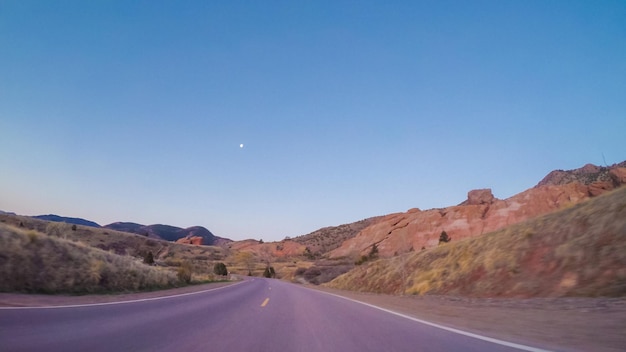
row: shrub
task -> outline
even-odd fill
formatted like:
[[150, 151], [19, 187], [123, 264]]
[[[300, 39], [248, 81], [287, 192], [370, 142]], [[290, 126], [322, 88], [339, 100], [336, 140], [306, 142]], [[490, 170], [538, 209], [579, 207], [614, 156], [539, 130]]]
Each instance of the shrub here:
[[152, 252], [150, 250], [144, 257], [143, 263], [149, 265], [153, 265], [154, 263], [154, 257]]
[[65, 238], [67, 237], [67, 233], [71, 230], [71, 226], [69, 224], [62, 222], [50, 222], [46, 227], [46, 233], [50, 236], [58, 237], [61, 238]]
[[214, 264], [213, 272], [217, 275], [224, 276], [228, 275], [228, 271], [226, 266], [224, 263], [220, 262]]
[[452, 238], [448, 236], [448, 235], [445, 230], [441, 232], [439, 240], [439, 244], [446, 243], [450, 241], [451, 241]]
[[368, 261], [368, 256], [362, 255], [356, 262], [355, 260], [355, 265], [360, 265]]
[[358, 265], [360, 265], [370, 260], [376, 259], [378, 256], [378, 251], [377, 244], [373, 244], [371, 249], [367, 256], [363, 255], [353, 264]]
[[270, 266], [267, 266], [264, 271], [263, 276], [267, 278], [275, 278], [276, 276], [276, 274], [274, 268]]
[[378, 251], [377, 244], [373, 244], [371, 249], [368, 255], [368, 259], [373, 259], [377, 258], [378, 254]]
[[183, 261], [178, 269], [177, 274], [178, 280], [182, 283], [188, 284], [191, 282], [192, 270], [191, 264], [187, 261]]
[[65, 240], [52, 236], [46, 236], [33, 230], [25, 230], [0, 224], [0, 286], [1, 292], [81, 293], [108, 292], [174, 287], [179, 283], [175, 274], [169, 271], [147, 266], [137, 262], [133, 258], [119, 256], [86, 245]]

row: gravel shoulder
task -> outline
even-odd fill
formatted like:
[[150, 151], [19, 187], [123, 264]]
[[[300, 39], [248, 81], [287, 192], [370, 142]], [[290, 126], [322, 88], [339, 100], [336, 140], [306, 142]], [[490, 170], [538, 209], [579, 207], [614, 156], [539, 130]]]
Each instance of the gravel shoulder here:
[[[364, 302], [434, 323], [507, 341], [559, 351], [586, 351], [613, 352], [626, 350], [626, 298], [543, 298], [521, 299], [484, 299], [443, 296], [395, 296], [345, 291], [310, 285], [306, 287]], [[188, 286], [180, 288], [147, 292], [80, 296], [0, 293], [0, 307], [31, 307], [73, 305], [115, 302], [170, 296], [209, 290], [235, 284], [235, 281]]]
[[57, 295], [35, 294], [9, 293], [0, 293], [0, 307], [34, 307], [55, 306], [78, 305], [128, 301], [172, 296], [209, 290], [234, 284], [237, 281], [219, 282], [187, 286], [183, 287], [163, 290], [133, 293], [98, 294], [88, 295]]
[[520, 299], [490, 299], [443, 296], [398, 296], [353, 292], [320, 287], [311, 288], [357, 300], [417, 318], [449, 327], [511, 342], [558, 351], [594, 351], [603, 352], [626, 351], [626, 298], [542, 298]]

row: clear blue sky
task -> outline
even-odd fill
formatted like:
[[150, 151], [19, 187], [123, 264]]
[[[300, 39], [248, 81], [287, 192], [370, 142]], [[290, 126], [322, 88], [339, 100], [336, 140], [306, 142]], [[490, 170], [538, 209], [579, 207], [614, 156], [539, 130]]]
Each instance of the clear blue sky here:
[[492, 188], [495, 196], [503, 199], [533, 186], [552, 169], [573, 169], [588, 163], [612, 164], [626, 159], [626, 1], [173, 1], [0, 1], [0, 209], [27, 215], [51, 213], [86, 218], [104, 225], [118, 220], [184, 226], [203, 225], [220, 237], [274, 240], [305, 234], [316, 229], [417, 207], [425, 209], [462, 203], [470, 189]]

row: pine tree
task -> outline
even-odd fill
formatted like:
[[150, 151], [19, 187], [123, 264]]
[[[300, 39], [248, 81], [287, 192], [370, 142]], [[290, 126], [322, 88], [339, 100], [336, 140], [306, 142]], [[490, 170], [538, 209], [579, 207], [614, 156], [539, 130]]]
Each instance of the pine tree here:
[[452, 238], [448, 236], [448, 235], [445, 230], [441, 232], [439, 240], [439, 244], [446, 243], [450, 241], [451, 241]]

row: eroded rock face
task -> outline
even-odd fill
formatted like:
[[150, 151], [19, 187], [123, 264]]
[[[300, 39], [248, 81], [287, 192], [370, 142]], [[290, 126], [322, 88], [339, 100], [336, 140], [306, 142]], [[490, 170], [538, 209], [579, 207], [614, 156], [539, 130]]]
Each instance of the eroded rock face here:
[[176, 243], [187, 244], [198, 245], [202, 245], [203, 243], [203, 238], [198, 236], [186, 236], [186, 237], [176, 240]]
[[[452, 240], [456, 241], [494, 231], [519, 222], [567, 207], [626, 184], [626, 168], [616, 167], [608, 169], [588, 165], [576, 170], [583, 181], [578, 181], [572, 171], [561, 171], [551, 173], [537, 186], [504, 200], [495, 198], [490, 189], [475, 190], [468, 193], [468, 200], [457, 206], [419, 211], [409, 211], [405, 213], [390, 214], [374, 224], [362, 230], [357, 236], [344, 242], [342, 246], [329, 253], [331, 258], [358, 256], [367, 254], [373, 243], [377, 244], [380, 256], [387, 257], [411, 251], [416, 251], [438, 245], [440, 233], [445, 230]], [[565, 183], [565, 178], [571, 181]]]
[[491, 204], [494, 202], [495, 198], [492, 193], [491, 189], [480, 189], [476, 190], [473, 190], [468, 193], [467, 205], [476, 205]]
[[285, 240], [278, 242], [273, 242], [263, 243], [256, 240], [244, 240], [242, 241], [236, 241], [229, 244], [229, 248], [235, 251], [249, 252], [254, 254], [261, 258], [268, 256], [271, 258], [280, 258], [297, 256], [305, 254], [306, 247], [292, 240]]

